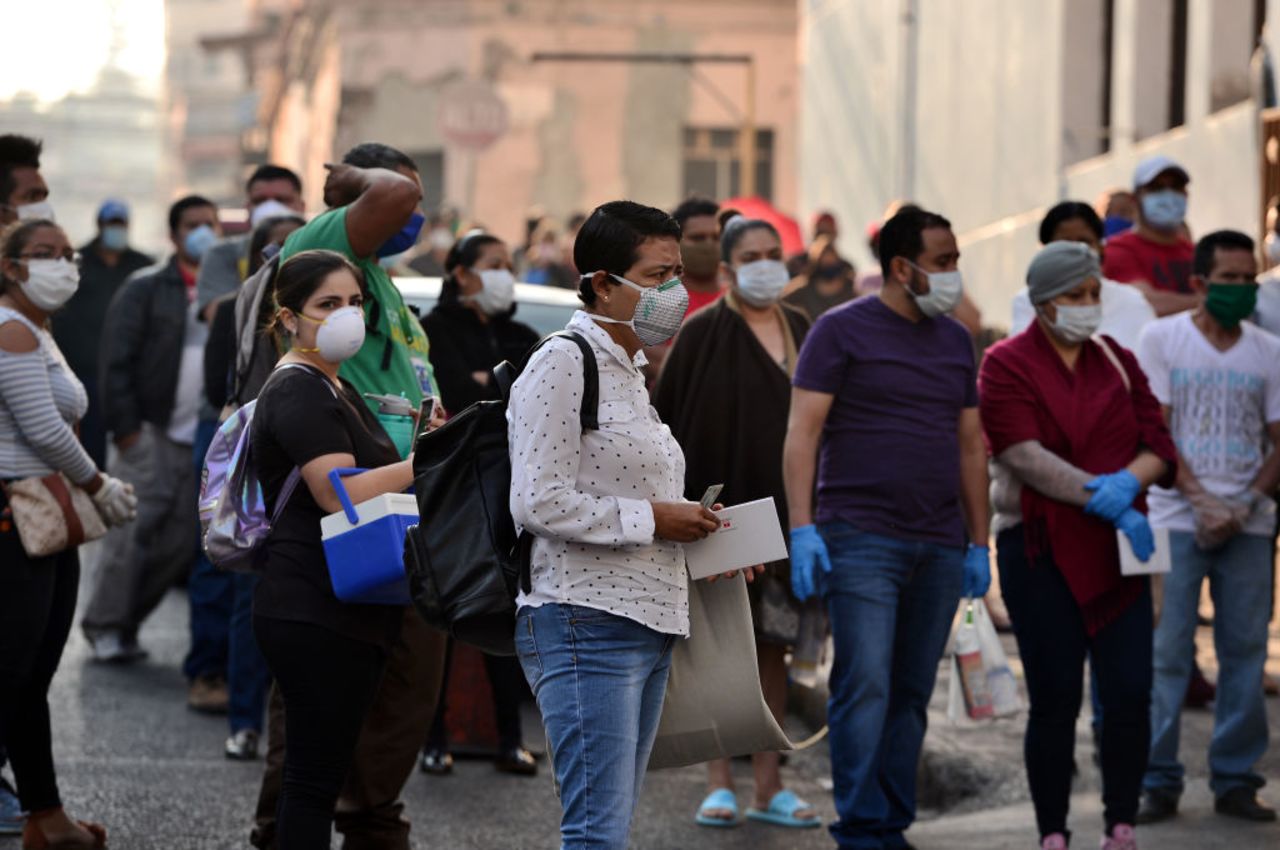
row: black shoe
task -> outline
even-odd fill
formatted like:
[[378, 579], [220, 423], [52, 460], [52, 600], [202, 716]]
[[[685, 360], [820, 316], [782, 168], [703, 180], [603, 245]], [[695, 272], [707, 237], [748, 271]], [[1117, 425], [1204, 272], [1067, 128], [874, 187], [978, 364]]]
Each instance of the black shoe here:
[[1142, 801], [1136, 818], [1137, 824], [1150, 824], [1168, 820], [1176, 816], [1178, 812], [1179, 796], [1173, 792], [1153, 790], [1143, 792]]
[[1256, 822], [1272, 822], [1277, 820], [1277, 812], [1263, 804], [1257, 799], [1256, 792], [1253, 788], [1243, 786], [1235, 788], [1216, 798], [1214, 806], [1216, 813], [1226, 816]]
[[537, 775], [537, 762], [533, 755], [523, 747], [515, 747], [501, 751], [494, 762], [495, 769], [501, 772], [527, 776]]
[[259, 734], [251, 729], [241, 729], [228, 738], [224, 747], [224, 751], [226, 758], [239, 761], [251, 761], [258, 758]]
[[428, 774], [440, 776], [450, 774], [453, 768], [453, 757], [449, 752], [434, 748], [428, 748], [422, 752], [420, 764], [421, 771]]

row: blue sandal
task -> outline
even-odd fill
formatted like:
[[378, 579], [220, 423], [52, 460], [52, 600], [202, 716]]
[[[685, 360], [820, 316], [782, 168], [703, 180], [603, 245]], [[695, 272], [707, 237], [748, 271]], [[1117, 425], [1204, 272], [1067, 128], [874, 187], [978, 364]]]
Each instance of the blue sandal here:
[[[699, 808], [695, 820], [698, 825], [717, 828], [733, 827], [739, 825], [739, 811], [735, 793], [727, 788], [720, 788], [711, 792], [704, 800]], [[728, 819], [708, 816], [708, 811], [721, 809], [732, 812], [732, 816]]]
[[745, 816], [749, 819], [791, 828], [814, 828], [822, 825], [819, 817], [802, 818], [797, 816], [798, 811], [813, 811], [813, 806], [799, 798], [794, 792], [784, 789], [773, 796], [767, 809], [748, 808]]

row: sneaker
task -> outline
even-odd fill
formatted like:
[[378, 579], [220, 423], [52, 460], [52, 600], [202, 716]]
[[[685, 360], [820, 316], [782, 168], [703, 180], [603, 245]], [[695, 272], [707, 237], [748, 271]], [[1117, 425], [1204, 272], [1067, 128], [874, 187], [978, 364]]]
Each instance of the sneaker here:
[[433, 775], [446, 775], [452, 772], [453, 766], [453, 757], [449, 752], [434, 748], [429, 748], [423, 751], [420, 763], [420, 771]]
[[5, 779], [0, 778], [0, 835], [21, 835], [24, 829], [25, 817], [15, 790]]
[[258, 758], [259, 733], [251, 729], [241, 729], [230, 736], [225, 743], [224, 751], [226, 758], [239, 761], [251, 761]]
[[535, 757], [526, 749], [522, 746], [518, 746], [500, 752], [494, 763], [496, 771], [519, 775], [532, 776], [537, 774], [538, 769]]
[[227, 714], [229, 703], [229, 695], [225, 681], [220, 677], [207, 675], [198, 677], [190, 683], [187, 702], [190, 709], [201, 713], [216, 714]]
[[1100, 843], [1101, 850], [1137, 850], [1138, 846], [1134, 827], [1128, 824], [1118, 823], [1112, 827], [1109, 836], [1104, 835]]
[[149, 654], [137, 644], [136, 639], [127, 639], [118, 631], [111, 630], [102, 632], [90, 639], [93, 660], [100, 663], [115, 664], [127, 664], [145, 659]]
[[1040, 846], [1042, 850], [1066, 850], [1067, 846], [1065, 834], [1061, 833], [1053, 833], [1043, 838]]
[[1136, 818], [1137, 824], [1150, 824], [1168, 820], [1176, 816], [1178, 812], [1179, 796], [1169, 791], [1149, 790], [1143, 793], [1142, 802]]
[[1275, 810], [1263, 804], [1258, 800], [1254, 788], [1242, 786], [1230, 790], [1216, 798], [1214, 808], [1217, 813], [1226, 816], [1256, 822], [1271, 822], [1277, 820], [1277, 814]]

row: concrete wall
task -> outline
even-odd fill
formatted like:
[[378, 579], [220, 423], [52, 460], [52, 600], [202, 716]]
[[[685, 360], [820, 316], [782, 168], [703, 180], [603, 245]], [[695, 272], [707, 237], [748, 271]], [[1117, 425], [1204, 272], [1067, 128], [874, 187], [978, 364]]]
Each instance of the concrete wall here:
[[[892, 198], [907, 196], [950, 217], [960, 237], [966, 282], [991, 326], [1008, 326], [1010, 297], [1021, 287], [1027, 263], [1037, 247], [1036, 231], [1044, 209], [1065, 198], [1093, 201], [1101, 190], [1130, 184], [1134, 164], [1147, 155], [1162, 151], [1184, 163], [1193, 176], [1189, 222], [1194, 233], [1227, 226], [1255, 233], [1258, 195], [1255, 106], [1247, 100], [1212, 112], [1213, 92], [1235, 87], [1247, 67], [1249, 48], [1239, 46], [1242, 31], [1251, 32], [1252, 3], [1191, 0], [1189, 5], [1185, 126], [1167, 130], [1171, 32], [1166, 18], [1171, 0], [1115, 0], [1109, 152], [1090, 156], [1105, 130], [1101, 117], [1101, 3], [1096, 0], [966, 0], [810, 0], [802, 6], [801, 209], [833, 208], [844, 222], [842, 246], [857, 261], [870, 262], [859, 235]], [[1232, 62], [1224, 56], [1222, 44], [1235, 44]], [[908, 70], [917, 69], [914, 102]], [[912, 31], [916, 40], [916, 60], [909, 62]]]

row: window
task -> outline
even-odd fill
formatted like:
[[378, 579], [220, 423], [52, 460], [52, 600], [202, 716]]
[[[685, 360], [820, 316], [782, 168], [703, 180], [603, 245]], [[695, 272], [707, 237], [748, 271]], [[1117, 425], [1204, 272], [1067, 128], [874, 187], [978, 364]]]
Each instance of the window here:
[[[688, 128], [684, 130], [683, 153], [683, 190], [685, 197], [693, 194], [719, 199], [735, 197], [740, 194], [741, 180], [741, 163], [740, 130], [732, 128]], [[755, 194], [766, 200], [772, 200], [773, 180], [773, 130], [756, 130]]]
[[1112, 57], [1115, 0], [1073, 0], [1070, 14], [1065, 16], [1063, 34], [1064, 43], [1062, 84], [1063, 124], [1062, 155], [1064, 167], [1107, 152], [1111, 145], [1111, 115]]
[[1134, 103], [1135, 139], [1139, 140], [1156, 135], [1185, 123], [1188, 19], [1188, 0], [1138, 0], [1138, 38], [1135, 46]]
[[1251, 91], [1251, 58], [1258, 43], [1265, 17], [1265, 3], [1258, 0], [1215, 0], [1209, 59], [1210, 64], [1209, 93], [1211, 111], [1216, 111], [1248, 99]]

